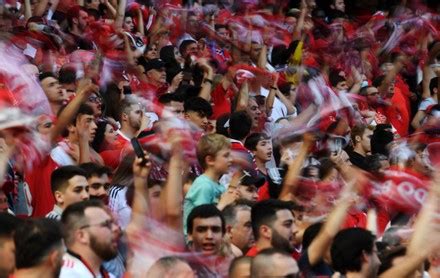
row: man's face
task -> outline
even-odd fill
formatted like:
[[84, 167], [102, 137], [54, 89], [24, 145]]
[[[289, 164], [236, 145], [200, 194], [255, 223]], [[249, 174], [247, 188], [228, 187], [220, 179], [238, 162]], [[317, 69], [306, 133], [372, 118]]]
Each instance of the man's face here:
[[100, 199], [104, 201], [104, 203], [107, 203], [108, 195], [108, 190], [110, 186], [110, 180], [107, 174], [104, 174], [100, 176], [95, 175], [89, 178], [88, 180], [89, 188], [89, 192], [90, 198], [94, 197]]
[[165, 106], [170, 112], [174, 113], [174, 115], [181, 119], [185, 118], [184, 117], [184, 103], [182, 102], [175, 101], [171, 101], [170, 103]]
[[198, 50], [199, 52], [198, 46], [196, 42], [194, 42], [187, 45], [184, 55], [184, 59], [185, 58], [189, 56], [198, 56]]
[[294, 218], [292, 212], [286, 209], [277, 211], [276, 216], [277, 214], [277, 219], [274, 223], [272, 229], [272, 237], [271, 241], [272, 247], [281, 249], [290, 253], [294, 250], [293, 244], [295, 235], [298, 231], [296, 226], [294, 222]]
[[202, 255], [206, 256], [218, 254], [220, 250], [223, 236], [221, 218], [217, 216], [216, 217], [204, 218], [195, 218], [193, 221], [193, 227], [192, 232], [189, 237], [193, 244], [193, 251], [202, 253]]
[[341, 11], [341, 12], [345, 13], [345, 4], [344, 0], [335, 0], [334, 9], [337, 10]]
[[251, 99], [249, 100], [249, 104], [247, 108], [247, 112], [251, 118], [253, 123], [253, 127], [255, 128], [258, 127], [260, 117], [262, 114], [261, 110], [260, 110], [258, 105], [255, 100]]
[[88, 25], [88, 16], [87, 12], [81, 10], [79, 13], [78, 22], [78, 27], [80, 31], [85, 31]]
[[231, 242], [241, 250], [245, 253], [252, 245], [254, 242], [252, 231], [251, 220], [251, 214], [250, 210], [246, 209], [241, 209], [237, 211], [235, 226], [234, 224], [231, 230]]
[[139, 104], [135, 104], [131, 106], [131, 109], [129, 113], [128, 114], [128, 123], [130, 127], [136, 130], [138, 130], [141, 128], [143, 115], [143, 110], [142, 110], [140, 105]]
[[269, 139], [263, 139], [265, 140], [261, 140], [257, 143], [256, 150], [257, 151], [254, 151], [255, 158], [260, 161], [265, 162], [263, 163], [270, 161], [272, 157], [272, 141]]
[[61, 104], [67, 99], [66, 96], [59, 83], [58, 80], [52, 77], [47, 77], [41, 81], [41, 84], [42, 88], [46, 95], [50, 103], [51, 102]]
[[369, 89], [368, 87], [366, 94], [367, 102], [370, 103], [376, 103], [379, 99], [379, 93], [378, 89], [374, 87], [370, 87]]
[[0, 238], [0, 259], [1, 257], [0, 264], [0, 277], [9, 277], [10, 273], [11, 275], [15, 268], [15, 244], [12, 236], [10, 237], [4, 237]]
[[72, 178], [68, 180], [68, 185], [65, 192], [56, 191], [55, 194], [57, 202], [63, 209], [72, 204], [80, 202], [84, 200], [89, 200], [89, 186], [85, 177], [77, 175], [72, 177]]
[[94, 116], [97, 118], [101, 116], [102, 114], [102, 98], [99, 96], [93, 93], [92, 93], [87, 100], [86, 104], [90, 106], [93, 110]]
[[230, 37], [229, 31], [225, 28], [219, 28], [217, 31], [217, 35], [224, 39], [228, 40]]
[[371, 153], [371, 138], [373, 134], [373, 131], [367, 128], [368, 129], [365, 129], [364, 133], [361, 139], [361, 141], [362, 147], [366, 154], [367, 153]]
[[155, 83], [164, 84], [166, 83], [166, 73], [165, 68], [160, 68], [162, 69], [152, 69], [147, 72], [148, 79]]
[[346, 81], [343, 81], [339, 82], [336, 86], [336, 90], [339, 92], [348, 90], [348, 86]]
[[244, 199], [252, 201], [257, 201], [258, 197], [258, 190], [256, 186], [254, 185], [239, 185], [237, 188], [238, 192], [239, 190], [240, 196], [243, 200]]
[[90, 144], [93, 140], [96, 134], [97, 125], [96, 125], [94, 116], [93, 115], [83, 114], [78, 116], [78, 120], [80, 121], [84, 121], [88, 124], [86, 125], [88, 133], [87, 135], [89, 138], [89, 142]]
[[207, 115], [200, 111], [187, 111], [185, 114], [185, 118], [190, 121], [198, 127], [206, 131], [209, 123]]
[[85, 210], [85, 214], [87, 218], [89, 223], [86, 227], [89, 234], [89, 246], [98, 257], [103, 260], [106, 261], [113, 259], [117, 255], [118, 251], [118, 241], [120, 237], [120, 232], [119, 228], [112, 218], [104, 209], [96, 207], [90, 207]]

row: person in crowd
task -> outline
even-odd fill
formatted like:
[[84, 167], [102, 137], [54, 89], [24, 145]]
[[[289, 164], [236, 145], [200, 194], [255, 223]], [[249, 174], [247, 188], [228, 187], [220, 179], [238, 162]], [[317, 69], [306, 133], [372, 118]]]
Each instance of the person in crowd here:
[[101, 199], [106, 205], [108, 202], [108, 192], [110, 188], [110, 184], [111, 170], [107, 167], [99, 165], [95, 163], [85, 163], [78, 166], [85, 171], [88, 184], [89, 188], [88, 191], [90, 199]]
[[380, 264], [381, 264], [377, 253], [377, 249], [375, 243], [376, 241], [374, 236], [371, 232], [361, 228], [351, 228], [349, 229], [341, 230], [335, 237], [331, 247], [331, 252], [332, 264], [335, 270], [348, 277], [351, 277], [360, 275], [364, 277], [377, 277]]
[[247, 252], [246, 256], [254, 257], [259, 254], [263, 249], [274, 248], [282, 250], [285, 252], [291, 253], [294, 251], [293, 238], [298, 231], [294, 221], [294, 217], [291, 204], [287, 202], [276, 200], [267, 200], [256, 203], [252, 208], [251, 213], [252, 228], [256, 242], [254, 246]]
[[39, 75], [39, 80], [42, 88], [50, 103], [51, 109], [52, 114], [57, 115], [61, 108], [65, 103], [67, 99], [67, 95], [62, 89], [58, 80], [54, 74], [50, 72], [46, 72]]
[[172, 277], [187, 278], [191, 278], [195, 277], [193, 271], [186, 261], [180, 258], [176, 257], [162, 257], [161, 259], [157, 260], [154, 264], [148, 271], [146, 277], [150, 278], [159, 277]]
[[13, 277], [59, 277], [63, 262], [64, 249], [63, 240], [63, 234], [60, 224], [55, 220], [40, 218], [42, 219], [30, 219], [25, 221], [18, 226], [14, 234], [16, 265], [16, 269], [13, 274]]
[[118, 250], [118, 240], [120, 236], [119, 228], [111, 216], [100, 201], [91, 200], [76, 203], [66, 208], [63, 212], [61, 220], [65, 235], [64, 237], [67, 251], [63, 258], [63, 263], [59, 277], [70, 277], [74, 276], [89, 277], [99, 276], [108, 277], [108, 272], [102, 267], [102, 263], [116, 257]]
[[57, 220], [61, 220], [62, 213], [69, 205], [89, 199], [89, 185], [86, 178], [86, 172], [78, 166], [62, 166], [51, 173], [51, 188], [55, 201], [54, 209], [46, 215], [46, 218]]
[[371, 154], [371, 139], [373, 134], [373, 130], [368, 126], [363, 125], [359, 125], [352, 128], [351, 133], [351, 138], [353, 146], [353, 151], [349, 153], [350, 160], [352, 164], [360, 168], [360, 169], [367, 170], [368, 166], [365, 162], [367, 155]]
[[235, 257], [243, 256], [250, 249], [254, 243], [252, 231], [251, 220], [251, 207], [245, 203], [238, 203], [236, 204], [232, 204], [225, 207], [222, 212], [226, 225], [226, 233], [229, 237], [231, 246], [231, 250]]
[[229, 270], [229, 277], [233, 278], [244, 277], [250, 277], [251, 273], [251, 266], [252, 258], [246, 256], [242, 256], [240, 257], [236, 257], [231, 263]]
[[15, 253], [16, 247], [15, 249], [14, 235], [15, 231], [22, 222], [14, 216], [7, 213], [2, 212], [0, 215], [0, 256], [2, 259], [0, 262], [0, 278], [7, 278], [14, 272], [16, 264]]
[[270, 248], [263, 250], [252, 259], [251, 267], [251, 271], [252, 277], [266, 277], [270, 276], [275, 277], [297, 277], [300, 272], [297, 264], [295, 260], [291, 257], [289, 253], [273, 248]]

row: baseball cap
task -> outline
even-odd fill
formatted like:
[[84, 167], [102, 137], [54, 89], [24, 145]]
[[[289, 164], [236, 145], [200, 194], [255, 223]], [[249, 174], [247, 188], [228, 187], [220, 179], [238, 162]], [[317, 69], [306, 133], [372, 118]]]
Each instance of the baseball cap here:
[[154, 69], [158, 70], [163, 68], [164, 66], [165, 68], [165, 62], [164, 62], [160, 59], [153, 59], [149, 61], [148, 61], [143, 65], [144, 67], [145, 72], [149, 71], [150, 70]]
[[240, 185], [251, 186], [249, 185], [254, 185], [258, 188], [262, 186], [264, 184], [266, 180], [264, 176], [260, 175], [255, 176], [248, 174], [250, 173], [245, 173], [242, 179], [241, 180]]

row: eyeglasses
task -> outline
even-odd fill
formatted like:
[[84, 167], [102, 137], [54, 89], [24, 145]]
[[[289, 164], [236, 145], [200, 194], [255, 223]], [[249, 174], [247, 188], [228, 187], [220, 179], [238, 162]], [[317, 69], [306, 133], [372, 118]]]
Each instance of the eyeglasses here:
[[102, 103], [102, 98], [97, 96], [91, 96], [88, 98], [88, 102], [89, 101], [93, 103]]
[[94, 224], [88, 224], [80, 227], [80, 229], [83, 229], [95, 226], [98, 226], [107, 228], [111, 230], [114, 224], [115, 225], [116, 225], [113, 220], [109, 219], [105, 221], [100, 223]]

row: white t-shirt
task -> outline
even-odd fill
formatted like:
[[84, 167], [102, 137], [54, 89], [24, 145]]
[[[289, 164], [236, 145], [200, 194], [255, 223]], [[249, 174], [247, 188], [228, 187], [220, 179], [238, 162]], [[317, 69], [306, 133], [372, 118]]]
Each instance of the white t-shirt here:
[[[63, 264], [59, 277], [62, 278], [79, 278], [77, 277], [86, 278], [104, 278], [104, 277], [101, 272], [99, 275], [95, 275], [86, 266], [80, 259], [66, 252], [63, 256]], [[110, 278], [115, 278], [115, 276], [110, 273], [108, 273]]]
[[[276, 97], [275, 97], [273, 105], [272, 112], [270, 118], [275, 122], [280, 118], [288, 116], [287, 115], [287, 107]], [[260, 94], [267, 98], [269, 94], [269, 90], [265, 89], [266, 88], [261, 87], [260, 92]]]

